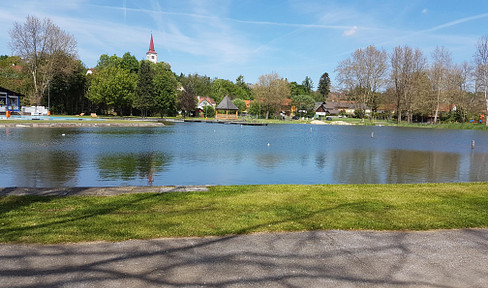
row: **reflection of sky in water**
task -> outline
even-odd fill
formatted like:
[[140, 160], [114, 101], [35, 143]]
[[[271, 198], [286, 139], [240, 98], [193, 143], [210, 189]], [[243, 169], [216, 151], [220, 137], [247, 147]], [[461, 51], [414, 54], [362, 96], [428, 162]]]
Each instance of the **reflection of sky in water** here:
[[[477, 181], [488, 181], [488, 131], [398, 128], [382, 127], [288, 125], [270, 125], [266, 127], [195, 123], [184, 123], [160, 128], [98, 128], [58, 129], [0, 129], [0, 144], [2, 148], [2, 158], [0, 186], [93, 186], [148, 185], [152, 180], [153, 185], [188, 185], [211, 184], [217, 185], [290, 183], [296, 184], [456, 182]], [[471, 140], [476, 140], [476, 148], [471, 150]]]

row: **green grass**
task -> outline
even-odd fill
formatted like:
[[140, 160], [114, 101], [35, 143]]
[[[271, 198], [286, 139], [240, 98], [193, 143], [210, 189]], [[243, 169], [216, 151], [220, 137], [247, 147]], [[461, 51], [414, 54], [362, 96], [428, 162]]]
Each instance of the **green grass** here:
[[209, 192], [151, 194], [130, 194], [108, 197], [85, 196], [54, 197], [16, 196], [0, 197], [0, 242], [15, 243], [51, 243], [105, 240], [114, 241], [168, 237], [226, 235], [265, 232], [316, 230], [328, 229], [407, 230], [449, 229], [458, 228], [488, 228], [488, 183], [461, 183], [454, 184], [358, 185], [294, 185], [226, 186], [211, 187]]

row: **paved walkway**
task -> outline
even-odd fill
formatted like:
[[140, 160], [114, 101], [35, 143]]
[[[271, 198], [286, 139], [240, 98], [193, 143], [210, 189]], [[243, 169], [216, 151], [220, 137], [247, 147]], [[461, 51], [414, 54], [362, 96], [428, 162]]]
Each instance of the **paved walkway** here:
[[204, 238], [187, 238], [127, 241], [118, 243], [103, 242], [59, 245], [12, 245], [0, 244], [0, 287], [245, 287], [249, 286], [256, 287], [488, 287], [488, 229], [472, 229], [418, 232], [323, 231], [313, 232], [260, 234]]

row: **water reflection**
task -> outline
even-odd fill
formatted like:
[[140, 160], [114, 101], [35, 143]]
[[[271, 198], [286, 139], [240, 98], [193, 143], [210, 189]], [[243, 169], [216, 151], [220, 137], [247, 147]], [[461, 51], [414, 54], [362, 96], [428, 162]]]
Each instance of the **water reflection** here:
[[13, 174], [15, 178], [14, 183], [18, 183], [19, 186], [34, 187], [45, 187], [68, 186], [77, 186], [78, 182], [76, 177], [79, 166], [79, 153], [62, 151], [44, 151], [40, 153], [37, 151], [24, 151], [26, 152], [16, 154], [14, 163], [17, 173]]
[[343, 151], [335, 156], [334, 167], [333, 172], [334, 178], [338, 180], [338, 183], [349, 183], [353, 184], [370, 183], [380, 183], [380, 176], [381, 171], [379, 170], [377, 154], [375, 151], [365, 150], [354, 150], [350, 151]]
[[105, 180], [118, 181], [130, 181], [136, 179], [147, 179], [147, 185], [153, 185], [155, 174], [161, 172], [171, 161], [172, 158], [163, 153], [155, 152], [144, 152], [142, 153], [115, 153], [113, 154], [100, 156], [96, 161], [98, 169], [99, 177]]
[[450, 180], [459, 178], [460, 155], [455, 153], [440, 152], [432, 151], [419, 151], [397, 150], [387, 150], [384, 156], [384, 163], [387, 163], [389, 168], [386, 172], [386, 183], [393, 183], [442, 182], [449, 182]]
[[[160, 128], [98, 128], [34, 129], [29, 128], [0, 130], [0, 145], [2, 152], [0, 171], [0, 186], [27, 186], [31, 187], [62, 186], [172, 185], [195, 185], [204, 184], [221, 185], [244, 184], [312, 184], [361, 183], [403, 183], [488, 181], [488, 133], [484, 131], [466, 131], [390, 128], [314, 126], [312, 131], [308, 125], [272, 125], [265, 127], [241, 127], [237, 125], [195, 124], [184, 123]], [[471, 139], [476, 139], [476, 150], [471, 150]], [[371, 129], [375, 129], [375, 138], [371, 138]]]
[[469, 179], [468, 181], [472, 182], [487, 181], [488, 169], [488, 154], [478, 153], [471, 153], [470, 157], [469, 174]]

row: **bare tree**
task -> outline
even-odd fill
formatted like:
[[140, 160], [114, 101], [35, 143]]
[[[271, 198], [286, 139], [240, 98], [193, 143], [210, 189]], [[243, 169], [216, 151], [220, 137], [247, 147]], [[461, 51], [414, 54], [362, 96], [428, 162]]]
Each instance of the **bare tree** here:
[[413, 114], [414, 100], [416, 95], [414, 92], [414, 86], [425, 69], [426, 61], [420, 49], [413, 49], [407, 46], [402, 47], [397, 45], [394, 49], [390, 57], [391, 63], [391, 80], [394, 86], [394, 91], [397, 116], [397, 122], [400, 123], [402, 116], [402, 111], [405, 111], [407, 117], [407, 121], [411, 124]]
[[[488, 111], [488, 98], [487, 94], [488, 90], [488, 35], [483, 35], [479, 40], [476, 46], [475, 61], [476, 68], [475, 72], [476, 82], [476, 92], [483, 92], [487, 111]], [[488, 126], [488, 121], [486, 121], [486, 125]]]
[[75, 38], [62, 30], [57, 26], [48, 18], [41, 20], [33, 16], [27, 16], [25, 24], [15, 22], [10, 32], [11, 41], [10, 46], [13, 52], [21, 57], [27, 65], [29, 72], [32, 76], [33, 91], [31, 97], [31, 102], [36, 105], [40, 105], [42, 98], [47, 87], [53, 76], [57, 70], [66, 68], [62, 61], [63, 57], [76, 57], [76, 43]]
[[351, 57], [342, 61], [335, 70], [337, 73], [337, 79], [340, 84], [355, 95], [359, 105], [358, 109], [362, 110], [363, 120], [364, 122], [364, 112], [367, 106], [372, 102], [373, 98], [378, 90], [385, 85], [387, 72], [387, 54], [383, 49], [379, 50], [373, 46], [369, 46], [364, 49], [359, 49], [354, 52]]
[[269, 114], [274, 112], [278, 112], [283, 104], [284, 100], [291, 96], [290, 88], [288, 84], [288, 81], [282, 78], [275, 72], [269, 74], [261, 75], [258, 80], [258, 82], [252, 89], [256, 99], [257, 99], [262, 106], [261, 109], [266, 112], [266, 119], [269, 119]]
[[432, 54], [433, 62], [431, 66], [430, 72], [432, 88], [434, 95], [434, 124], [437, 124], [437, 121], [439, 113], [440, 105], [445, 102], [445, 95], [442, 93], [448, 90], [448, 76], [449, 70], [452, 64], [451, 57], [449, 51], [442, 47], [437, 47]]

